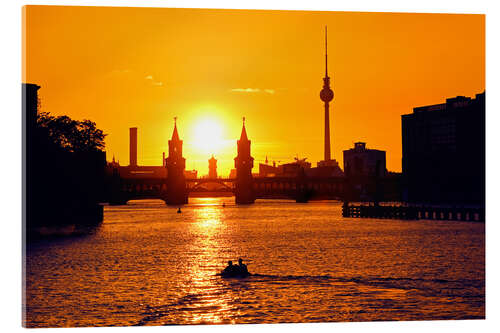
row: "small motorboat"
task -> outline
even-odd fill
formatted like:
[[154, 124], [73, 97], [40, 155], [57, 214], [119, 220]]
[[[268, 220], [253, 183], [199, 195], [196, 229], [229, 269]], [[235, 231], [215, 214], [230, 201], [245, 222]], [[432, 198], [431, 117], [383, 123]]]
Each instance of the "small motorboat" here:
[[252, 275], [251, 273], [247, 272], [246, 273], [242, 272], [226, 272], [222, 271], [219, 275], [223, 278], [245, 278]]
[[247, 266], [243, 264], [242, 258], [238, 259], [238, 265], [234, 265], [233, 266], [232, 261], [228, 261], [228, 265], [219, 275], [224, 278], [244, 278], [249, 276], [253, 274], [248, 272]]

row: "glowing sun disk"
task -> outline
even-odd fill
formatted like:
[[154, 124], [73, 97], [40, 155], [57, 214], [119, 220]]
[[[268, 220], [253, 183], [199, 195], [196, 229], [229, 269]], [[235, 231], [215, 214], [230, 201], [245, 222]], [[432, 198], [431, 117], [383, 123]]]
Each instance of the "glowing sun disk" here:
[[214, 153], [218, 151], [223, 145], [222, 132], [222, 127], [219, 123], [212, 119], [203, 119], [196, 124], [194, 130], [194, 138], [193, 142], [196, 148], [203, 152], [208, 153]]

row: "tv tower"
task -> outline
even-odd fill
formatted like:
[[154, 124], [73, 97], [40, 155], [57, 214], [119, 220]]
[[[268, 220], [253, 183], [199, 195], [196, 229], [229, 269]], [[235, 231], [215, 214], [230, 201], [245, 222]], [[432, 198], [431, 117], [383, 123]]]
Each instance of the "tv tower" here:
[[325, 126], [324, 149], [324, 161], [326, 162], [331, 160], [330, 143], [330, 136], [329, 103], [333, 100], [334, 94], [330, 86], [330, 78], [328, 75], [327, 45], [327, 28], [325, 25], [325, 76], [323, 79], [323, 87], [320, 93], [320, 98], [324, 103], [325, 117], [324, 122], [325, 120]]

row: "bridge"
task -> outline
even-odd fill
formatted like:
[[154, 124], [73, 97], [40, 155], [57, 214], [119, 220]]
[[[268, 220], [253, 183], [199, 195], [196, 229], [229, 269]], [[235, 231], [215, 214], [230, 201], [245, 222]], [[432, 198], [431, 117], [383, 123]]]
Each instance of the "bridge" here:
[[328, 199], [350, 201], [367, 198], [373, 201], [384, 200], [384, 193], [394, 193], [394, 181], [388, 178], [380, 179], [375, 176], [370, 177], [330, 176], [317, 176], [306, 175], [306, 171], [301, 166], [294, 174], [285, 176], [257, 177], [252, 175], [253, 161], [250, 151], [251, 142], [248, 138], [245, 127], [244, 121], [241, 136], [237, 143], [237, 154], [235, 158], [236, 178], [217, 178], [213, 176], [205, 178], [190, 178], [185, 176], [185, 159], [182, 155], [182, 141], [179, 137], [175, 123], [172, 138], [169, 142], [169, 154], [165, 162], [166, 171], [159, 175], [132, 177], [128, 175], [121, 176], [117, 168], [113, 169], [112, 176], [108, 177], [108, 203], [113, 204], [126, 204], [127, 200], [160, 198], [170, 205], [178, 205], [187, 204], [189, 196], [214, 193], [234, 195], [236, 204], [251, 204], [257, 199], [291, 199], [297, 202], [306, 202], [317, 199]]
[[[318, 177], [307, 178], [299, 177], [253, 177], [252, 191], [255, 199], [289, 199], [301, 202], [318, 199], [343, 200], [345, 196], [344, 190], [346, 181], [346, 177], [330, 177], [326, 178]], [[111, 204], [126, 204], [126, 201], [140, 199], [165, 199], [167, 192], [167, 178], [144, 178], [136, 179], [132, 178], [124, 179], [117, 179], [113, 192]], [[236, 178], [198, 178], [194, 179], [185, 179], [186, 185], [185, 190], [188, 196], [194, 196], [205, 193], [212, 193], [236, 195]]]

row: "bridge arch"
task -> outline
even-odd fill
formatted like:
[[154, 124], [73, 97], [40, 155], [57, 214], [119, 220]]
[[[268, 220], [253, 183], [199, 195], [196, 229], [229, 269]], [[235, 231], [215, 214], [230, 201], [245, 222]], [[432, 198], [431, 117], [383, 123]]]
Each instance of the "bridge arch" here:
[[234, 182], [232, 179], [212, 178], [205, 178], [207, 179], [186, 180], [187, 184], [187, 188], [188, 192], [195, 191], [200, 189], [203, 188], [203, 185], [214, 184], [221, 186], [217, 189], [213, 189], [215, 191], [234, 192]]

